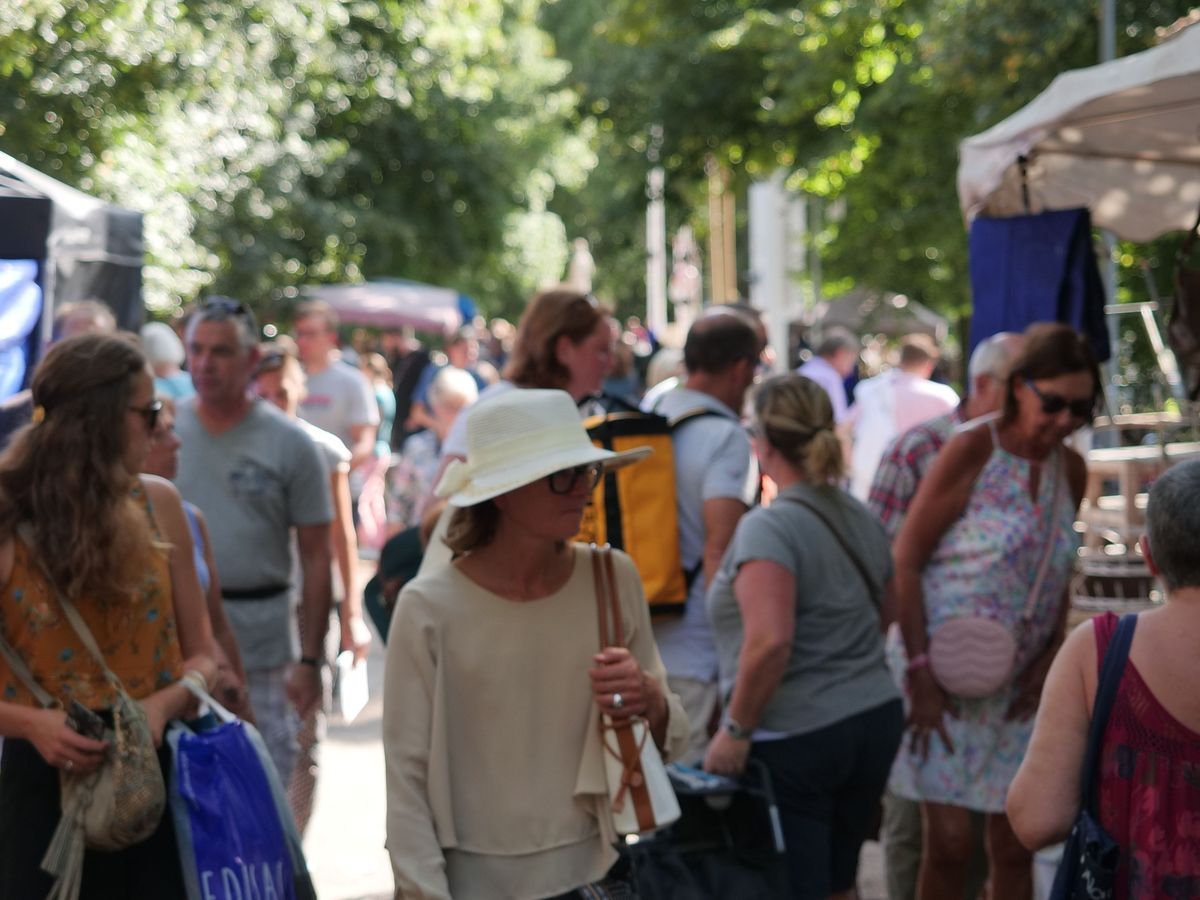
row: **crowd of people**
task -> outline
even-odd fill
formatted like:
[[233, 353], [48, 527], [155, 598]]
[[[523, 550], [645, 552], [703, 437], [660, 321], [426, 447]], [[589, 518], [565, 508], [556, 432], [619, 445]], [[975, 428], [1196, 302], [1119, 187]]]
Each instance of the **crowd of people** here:
[[[42, 707], [22, 673], [59, 701], [109, 710], [115, 678], [142, 708], [158, 744], [167, 721], [196, 712], [181, 679], [194, 679], [260, 730], [302, 831], [311, 814], [335, 654], [364, 658], [373, 639], [357, 574], [360, 557], [381, 559], [370, 615], [387, 646], [383, 742], [387, 781], [387, 843], [399, 897], [637, 897], [637, 876], [612, 827], [601, 723], [640, 719], [662, 758], [737, 779], [756, 760], [775, 787], [791, 897], [853, 900], [862, 843], [878, 832], [884, 844], [890, 900], [1031, 898], [1032, 849], [1063, 839], [1075, 816], [1096, 671], [1116, 625], [1112, 616], [1066, 631], [1086, 462], [1064, 441], [1093, 418], [1102, 380], [1088, 340], [1065, 325], [1042, 323], [980, 341], [967, 363], [963, 398], [939, 380], [939, 346], [919, 334], [900, 340], [894, 367], [856, 383], [860, 338], [831, 328], [798, 370], [770, 376], [763, 321], [744, 303], [710, 307], [689, 329], [681, 350], [661, 349], [636, 320], [621, 328], [595, 297], [564, 287], [536, 294], [515, 327], [500, 319], [451, 331], [433, 353], [403, 330], [346, 342], [328, 305], [298, 304], [288, 332], [266, 344], [252, 310], [232, 297], [202, 299], [178, 328], [150, 322], [139, 337], [120, 333], [101, 303], [64, 306], [30, 388], [0, 406], [0, 714], [0, 896], [46, 896], [53, 880], [38, 865], [58, 821], [59, 772], [89, 772], [104, 763], [106, 744], [76, 732], [58, 706]], [[1141, 619], [1099, 766], [1100, 821], [1124, 848], [1117, 898], [1186, 897], [1200, 882], [1200, 711], [1187, 687], [1195, 666], [1197, 463], [1170, 470], [1152, 489], [1144, 556], [1167, 587], [1168, 603]], [[651, 617], [637, 566], [617, 551], [606, 581], [600, 554], [575, 540], [593, 492], [650, 451], [600, 449], [588, 437], [585, 420], [640, 408], [669, 422], [683, 596], [679, 612]], [[169, 813], [152, 837], [123, 851], [85, 854], [81, 897], [182, 897]], [[598, 582], [614, 585], [619, 642], [597, 638]], [[103, 654], [94, 660], [61, 611], [77, 605]], [[399, 545], [416, 554], [402, 579], [388, 569]]]

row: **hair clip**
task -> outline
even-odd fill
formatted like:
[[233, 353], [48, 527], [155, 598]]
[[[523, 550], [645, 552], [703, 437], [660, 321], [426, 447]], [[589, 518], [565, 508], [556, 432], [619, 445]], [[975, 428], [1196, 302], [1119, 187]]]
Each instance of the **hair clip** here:
[[45, 408], [40, 404], [33, 407], [31, 418], [33, 424], [37, 425], [44, 421], [46, 414]]

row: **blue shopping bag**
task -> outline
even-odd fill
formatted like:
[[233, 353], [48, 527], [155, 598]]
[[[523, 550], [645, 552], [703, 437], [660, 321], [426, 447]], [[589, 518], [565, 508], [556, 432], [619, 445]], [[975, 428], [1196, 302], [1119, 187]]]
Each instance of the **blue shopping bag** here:
[[193, 690], [214, 712], [207, 725], [172, 723], [166, 736], [174, 759], [168, 794], [189, 900], [316, 900], [301, 848], [300, 839], [280, 781], [262, 739], [254, 727], [236, 718], [207, 695]]

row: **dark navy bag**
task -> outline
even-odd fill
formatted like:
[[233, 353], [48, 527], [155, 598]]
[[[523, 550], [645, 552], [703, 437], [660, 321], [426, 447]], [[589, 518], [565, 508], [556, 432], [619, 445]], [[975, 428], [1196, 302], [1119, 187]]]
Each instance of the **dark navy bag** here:
[[1130, 614], [1122, 618], [1105, 654], [1096, 694], [1082, 774], [1082, 793], [1080, 809], [1063, 849], [1063, 854], [1050, 895], [1050, 900], [1111, 900], [1114, 894], [1114, 883], [1120, 855], [1120, 846], [1100, 825], [1096, 808], [1096, 787], [1100, 752], [1108, 720], [1125, 667], [1137, 621], [1136, 615]]

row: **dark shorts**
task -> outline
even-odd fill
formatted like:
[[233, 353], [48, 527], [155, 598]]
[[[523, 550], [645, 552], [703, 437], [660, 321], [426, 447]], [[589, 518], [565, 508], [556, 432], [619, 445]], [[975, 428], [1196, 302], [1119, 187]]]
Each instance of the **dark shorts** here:
[[861, 845], [872, 833], [878, 818], [880, 801], [902, 736], [904, 715], [899, 698], [818, 730], [777, 741], [754, 742], [751, 755], [765, 763], [770, 773], [780, 813], [794, 898], [822, 898], [855, 887]]
[[[29, 742], [5, 738], [0, 771], [0, 898], [46, 898], [54, 882], [39, 866], [60, 818], [59, 779], [58, 770], [48, 765]], [[171, 817], [168, 808], [158, 829], [148, 840], [124, 850], [112, 852], [85, 851], [80, 900], [178, 900], [186, 896]], [[170, 753], [164, 744], [158, 755], [165, 777], [169, 777]]]

